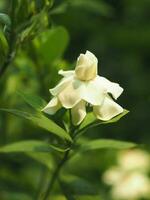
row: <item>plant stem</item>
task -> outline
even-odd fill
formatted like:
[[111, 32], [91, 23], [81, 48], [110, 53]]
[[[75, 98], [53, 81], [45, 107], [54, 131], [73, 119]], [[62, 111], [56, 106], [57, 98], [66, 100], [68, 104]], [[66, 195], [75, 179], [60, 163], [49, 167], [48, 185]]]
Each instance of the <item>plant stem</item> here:
[[47, 189], [42, 198], [42, 200], [47, 200], [48, 197], [52, 189], [55, 182], [58, 177], [59, 173], [61, 169], [68, 159], [70, 151], [70, 148], [69, 150], [65, 152], [64, 156], [56, 168], [53, 174], [49, 183], [47, 187]]
[[[72, 147], [74, 143], [73, 143], [69, 145], [69, 148], [65, 153], [62, 159], [58, 164], [51, 177], [49, 184], [48, 184], [46, 189], [45, 192], [46, 193], [41, 194], [38, 199], [39, 200], [47, 200], [52, 190], [54, 184], [56, 180], [56, 179], [60, 178], [58, 177], [61, 170], [64, 165], [69, 159], [70, 158], [69, 155]], [[69, 126], [70, 132], [69, 130], [71, 137], [72, 135], [72, 137], [75, 142], [76, 133], [75, 135], [75, 130], [76, 130], [72, 123], [71, 115], [71, 111], [69, 109], [70, 123], [70, 128]]]

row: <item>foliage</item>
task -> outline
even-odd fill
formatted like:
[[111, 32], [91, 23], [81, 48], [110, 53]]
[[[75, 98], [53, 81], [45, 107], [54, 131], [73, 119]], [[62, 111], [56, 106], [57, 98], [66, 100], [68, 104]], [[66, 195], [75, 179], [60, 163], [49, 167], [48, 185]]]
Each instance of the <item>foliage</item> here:
[[[147, 111], [149, 106], [149, 81], [148, 54], [150, 46], [149, 37], [149, 1], [138, 1], [132, 0], [128, 1], [76, 0], [0, 0], [0, 7], [0, 126], [0, 194], [1, 200], [19, 200], [42, 199], [42, 195], [46, 192], [49, 181], [56, 169], [64, 165], [48, 199], [61, 200], [90, 200], [111, 199], [108, 193], [108, 188], [103, 185], [101, 181], [101, 176], [105, 169], [114, 162], [114, 156], [118, 150], [123, 149], [136, 147], [136, 143], [149, 144], [148, 125], [149, 119], [149, 115]], [[62, 108], [55, 116], [50, 117], [42, 113], [41, 110], [49, 99], [49, 94], [48, 89], [54, 86], [56, 82], [60, 79], [57, 73], [58, 69], [72, 69], [74, 65], [74, 60], [80, 52], [84, 52], [87, 49], [94, 51], [100, 61], [99, 68], [99, 72], [107, 76], [112, 80], [118, 80], [125, 89], [124, 96], [119, 102], [130, 110], [128, 117], [122, 117], [128, 113], [127, 109], [120, 115], [107, 122], [97, 121], [90, 111], [75, 133], [71, 123], [68, 126], [69, 120], [69, 113]], [[78, 135], [75, 139], [73, 133]], [[67, 152], [70, 152], [68, 157]], [[101, 71], [101, 64], [103, 67]]]

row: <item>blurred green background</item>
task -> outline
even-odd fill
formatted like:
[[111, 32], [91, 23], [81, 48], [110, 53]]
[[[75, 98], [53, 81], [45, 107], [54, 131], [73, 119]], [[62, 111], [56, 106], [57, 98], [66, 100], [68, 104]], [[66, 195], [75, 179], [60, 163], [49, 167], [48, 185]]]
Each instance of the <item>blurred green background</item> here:
[[[76, 59], [80, 54], [88, 50], [94, 53], [99, 58], [99, 75], [103, 76], [114, 82], [118, 82], [124, 88], [124, 92], [119, 99], [118, 103], [131, 112], [117, 123], [92, 129], [87, 132], [85, 137], [92, 138], [110, 138], [130, 141], [146, 145], [147, 150], [150, 143], [149, 126], [150, 88], [150, 72], [149, 63], [150, 41], [150, 1], [148, 0], [81, 0], [54, 0], [53, 6], [51, 1], [34, 0], [14, 0], [14, 12], [11, 12], [11, 5], [9, 0], [0, 0], [0, 12], [8, 14], [10, 18], [13, 16], [12, 26], [14, 26], [14, 34], [10, 41], [13, 51], [10, 53], [16, 54], [6, 71], [0, 78], [0, 108], [17, 108], [23, 110], [31, 110], [18, 95], [16, 92], [19, 90], [39, 95], [47, 101], [50, 100], [49, 88], [54, 87], [61, 77], [57, 73], [59, 69], [64, 69], [69, 70], [74, 68]], [[12, 200], [29, 199], [37, 189], [39, 180], [41, 175], [41, 170], [46, 171], [45, 167], [23, 154], [0, 154], [0, 200], [8, 199]], [[116, 151], [97, 151], [81, 157], [82, 162], [75, 161], [69, 165], [67, 170], [72, 174], [78, 175], [85, 178], [90, 182], [95, 182], [95, 184], [101, 191], [102, 199], [111, 199], [107, 194], [107, 189], [103, 184], [100, 177], [103, 172], [113, 161]], [[1, 145], [25, 139], [47, 139], [47, 133], [28, 122], [5, 113], [0, 112], [0, 145]], [[0, 46], [0, 67], [5, 63], [7, 48], [3, 41]], [[6, 25], [5, 25], [5, 34], [6, 38], [10, 35]], [[59, 118], [60, 112], [54, 119], [60, 124]], [[4, 24], [0, 24], [1, 33], [4, 29]], [[92, 157], [92, 166], [88, 163]]]

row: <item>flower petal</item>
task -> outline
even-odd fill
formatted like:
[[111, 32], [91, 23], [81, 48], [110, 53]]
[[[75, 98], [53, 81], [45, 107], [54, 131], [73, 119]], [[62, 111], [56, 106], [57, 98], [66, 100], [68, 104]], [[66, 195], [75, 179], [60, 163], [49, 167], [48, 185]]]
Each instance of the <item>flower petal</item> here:
[[75, 69], [75, 73], [78, 79], [80, 80], [87, 81], [91, 80], [95, 78], [97, 74], [97, 64], [98, 62], [96, 57], [95, 56], [95, 55], [88, 51], [87, 50], [85, 54], [80, 54], [80, 55], [77, 60], [76, 68]]
[[86, 102], [84, 101], [80, 101], [79, 103], [74, 106], [71, 110], [72, 120], [72, 122], [75, 126], [80, 124], [82, 122], [86, 115]]
[[68, 83], [69, 85], [72, 80], [72, 76], [67, 76], [69, 77], [64, 78], [60, 81], [58, 85], [57, 85], [53, 88], [49, 90], [52, 95], [55, 96], [59, 94], [64, 88], [68, 86]]
[[65, 70], [59, 70], [58, 74], [59, 74], [65, 77], [73, 76], [75, 73], [75, 71], [73, 70], [63, 71]]
[[112, 82], [105, 78], [100, 76], [96, 76], [98, 77], [96, 78], [99, 83], [99, 85], [100, 85], [106, 88], [108, 93], [111, 93], [114, 98], [116, 99], [120, 96], [123, 91], [123, 90], [122, 86], [121, 88], [119, 84]]
[[111, 119], [119, 114], [123, 112], [123, 108], [115, 102], [109, 97], [105, 97], [103, 104], [100, 106], [95, 106], [93, 107], [93, 111], [96, 117], [101, 120], [106, 121]]
[[89, 59], [90, 60], [96, 63], [97, 65], [98, 61], [98, 60], [94, 54], [87, 50], [85, 54]]
[[51, 115], [55, 114], [57, 111], [58, 110], [62, 107], [57, 97], [53, 97], [52, 100], [41, 110], [44, 112]]
[[81, 83], [82, 82], [76, 79], [75, 79], [70, 83], [69, 83], [67, 87], [62, 90], [59, 94], [58, 97], [63, 107], [67, 108], [71, 108], [75, 106], [81, 99], [81, 95], [82, 91], [84, 85]]
[[86, 82], [82, 82], [82, 83], [84, 86], [84, 90], [82, 90], [81, 96], [83, 100], [84, 100], [93, 105], [101, 105], [106, 95], [106, 90], [103, 86], [99, 85], [98, 84], [95, 78], [94, 80]]

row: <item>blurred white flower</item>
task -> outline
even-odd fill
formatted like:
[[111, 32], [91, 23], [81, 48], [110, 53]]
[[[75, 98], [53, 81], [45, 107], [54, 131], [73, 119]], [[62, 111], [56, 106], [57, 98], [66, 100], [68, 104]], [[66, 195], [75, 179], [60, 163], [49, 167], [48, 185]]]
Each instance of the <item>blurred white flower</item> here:
[[[50, 92], [53, 96], [52, 100], [48, 104], [42, 111], [51, 115], [56, 113], [55, 112], [62, 107], [69, 109], [71, 109], [72, 119], [74, 125], [78, 125], [82, 122], [86, 115], [86, 107], [87, 103], [93, 106], [93, 111], [96, 117], [101, 120], [107, 121], [119, 114], [123, 112], [123, 108], [119, 105], [113, 101], [112, 96], [115, 100], [120, 96], [124, 89], [118, 85], [120, 84], [114, 83], [103, 77], [97, 75], [97, 67], [98, 61], [94, 54], [86, 50], [86, 54], [82, 54], [78, 57], [76, 66], [75, 70], [66, 71], [60, 70], [58, 73], [64, 77], [57, 86], [50, 90]], [[112, 97], [108, 95], [111, 93]]]
[[118, 157], [118, 162], [120, 166], [126, 170], [138, 170], [145, 171], [149, 170], [150, 164], [150, 158], [148, 153], [139, 149], [135, 149], [135, 150], [124, 151], [119, 154]]
[[123, 176], [121, 178], [119, 182], [113, 186], [112, 191], [112, 195], [114, 199], [127, 200], [137, 200], [137, 199], [149, 197], [150, 193], [150, 182], [149, 178], [146, 175], [136, 172], [132, 173], [130, 173]]
[[111, 185], [111, 194], [114, 200], [137, 200], [141, 198], [148, 198], [150, 195], [150, 180], [147, 173], [145, 172], [148, 172], [149, 164], [149, 154], [146, 152], [138, 149], [134, 149], [134, 150], [123, 151], [118, 154], [118, 165], [112, 167], [105, 172], [103, 176], [103, 180], [106, 184]]
[[112, 167], [106, 171], [103, 175], [103, 180], [106, 184], [110, 185], [114, 185], [121, 181], [121, 180], [123, 173], [122, 169], [118, 167], [114, 166], [115, 167]]

